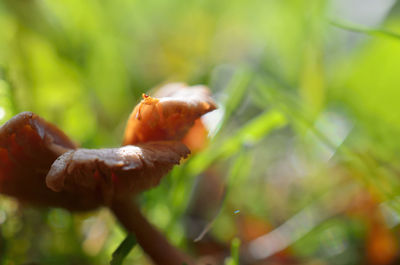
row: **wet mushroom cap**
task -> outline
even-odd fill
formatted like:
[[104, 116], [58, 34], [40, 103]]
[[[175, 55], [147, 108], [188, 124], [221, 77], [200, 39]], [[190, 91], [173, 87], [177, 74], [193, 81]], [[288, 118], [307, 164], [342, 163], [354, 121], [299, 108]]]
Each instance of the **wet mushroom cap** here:
[[69, 151], [58, 158], [53, 164], [46, 178], [47, 185], [55, 191], [65, 191], [80, 192], [85, 196], [89, 196], [101, 201], [101, 204], [110, 205], [113, 200], [123, 198], [143, 191], [158, 185], [159, 181], [173, 166], [180, 163], [181, 159], [187, 157], [190, 152], [186, 146], [180, 142], [174, 141], [159, 141], [139, 144], [135, 146], [129, 145], [118, 148], [96, 149], [80, 149]]
[[188, 87], [183, 84], [177, 83], [175, 84], [170, 84], [161, 88], [156, 94], [157, 97], [151, 97], [143, 94], [143, 99], [134, 109], [129, 118], [124, 135], [123, 145], [135, 144], [143, 142], [165, 140], [181, 140], [192, 126], [196, 120], [206, 113], [216, 109], [216, 105], [211, 97], [207, 88], [203, 86], [198, 86]]

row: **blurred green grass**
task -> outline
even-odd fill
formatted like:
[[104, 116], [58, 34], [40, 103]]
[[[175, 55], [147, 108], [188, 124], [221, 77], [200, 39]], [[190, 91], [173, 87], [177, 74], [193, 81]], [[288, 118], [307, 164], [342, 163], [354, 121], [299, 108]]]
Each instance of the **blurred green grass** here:
[[[75, 141], [88, 148], [119, 146], [126, 119], [142, 93], [163, 83], [181, 80], [190, 84], [202, 83], [209, 86], [220, 106], [220, 110], [206, 120], [215, 127], [210, 145], [181, 166], [175, 168], [159, 187], [141, 196], [142, 206], [152, 222], [162, 229], [174, 243], [196, 256], [201, 252], [189, 235], [191, 227], [186, 222], [190, 212], [195, 212], [204, 223], [214, 222], [208, 235], [228, 252], [233, 238], [240, 238], [242, 247], [249, 245], [253, 238], [272, 231], [311, 206], [310, 218], [291, 231], [303, 236], [288, 236], [286, 251], [271, 254], [271, 262], [290, 264], [288, 260], [305, 264], [360, 264], [368, 260], [372, 265], [385, 258], [395, 264], [400, 252], [397, 238], [400, 188], [399, 178], [400, 130], [400, 43], [398, 39], [388, 37], [386, 33], [400, 34], [400, 21], [397, 2], [373, 27], [350, 23], [348, 27], [332, 25], [331, 21], [342, 21], [335, 6], [350, 7], [340, 1], [210, 0], [179, 1], [41, 0], [2, 0], [0, 7], [0, 124], [21, 111], [30, 110], [57, 124]], [[74, 215], [59, 209], [39, 210], [17, 205], [12, 199], [2, 196], [0, 202], [0, 264], [108, 264], [114, 251], [124, 237], [124, 233], [106, 210], [82, 215]], [[207, 203], [216, 206], [205, 210], [191, 208], [200, 180], [212, 174], [222, 190], [230, 189], [224, 198]], [[377, 225], [388, 233], [395, 250], [383, 257], [373, 256], [374, 250], [370, 245]], [[135, 248], [123, 264], [147, 264], [139, 248]], [[360, 197], [364, 198], [360, 206], [353, 205]], [[236, 249], [231, 263], [238, 263]], [[314, 218], [321, 213], [325, 218]]]

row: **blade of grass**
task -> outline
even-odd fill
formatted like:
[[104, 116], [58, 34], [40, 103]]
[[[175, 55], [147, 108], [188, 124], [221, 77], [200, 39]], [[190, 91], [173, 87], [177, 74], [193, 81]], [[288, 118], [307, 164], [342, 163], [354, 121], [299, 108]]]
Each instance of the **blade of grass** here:
[[227, 139], [219, 146], [212, 146], [205, 151], [195, 157], [193, 157], [187, 165], [187, 170], [185, 173], [192, 176], [196, 176], [207, 168], [213, 163], [219, 160], [228, 158], [236, 154], [242, 146], [255, 144], [273, 130], [281, 128], [287, 124], [286, 118], [279, 111], [266, 111], [251, 120], [246, 124], [232, 136]]
[[251, 241], [244, 246], [242, 255], [253, 262], [265, 259], [285, 249], [308, 234], [325, 221], [334, 216], [346, 210], [349, 205], [349, 201], [353, 198], [356, 191], [357, 184], [352, 183], [343, 185], [343, 182], [339, 181], [338, 182], [318, 198], [297, 213], [293, 215], [280, 225], [273, 230]]
[[331, 20], [330, 23], [332, 25], [339, 28], [350, 31], [355, 32], [367, 34], [373, 36], [380, 36], [394, 38], [398, 40], [400, 40], [400, 34], [384, 29], [376, 28], [371, 28], [364, 26], [351, 23], [344, 21], [335, 20]]
[[223, 122], [220, 124], [220, 128], [223, 127], [230, 118], [234, 112], [242, 102], [244, 96], [251, 79], [251, 72], [246, 69], [240, 69], [232, 78], [225, 90], [225, 92], [228, 96], [224, 104], [225, 109], [224, 114]]
[[239, 258], [240, 244], [241, 242], [239, 238], [234, 238], [231, 242], [231, 257], [229, 258], [225, 264], [228, 265], [239, 265]]
[[224, 192], [221, 200], [220, 200], [218, 209], [214, 215], [214, 216], [207, 224], [198, 236], [194, 239], [194, 243], [200, 241], [211, 229], [216, 220], [224, 209], [226, 200], [230, 193], [230, 191], [234, 182], [243, 175], [248, 176], [248, 175], [252, 168], [251, 157], [248, 151], [243, 148], [238, 154], [236, 158], [232, 161], [232, 165], [226, 177], [225, 176]]
[[110, 263], [110, 265], [121, 265], [126, 257], [129, 253], [135, 246], [137, 243], [136, 239], [133, 234], [128, 234], [126, 237], [114, 252], [112, 255], [112, 259]]

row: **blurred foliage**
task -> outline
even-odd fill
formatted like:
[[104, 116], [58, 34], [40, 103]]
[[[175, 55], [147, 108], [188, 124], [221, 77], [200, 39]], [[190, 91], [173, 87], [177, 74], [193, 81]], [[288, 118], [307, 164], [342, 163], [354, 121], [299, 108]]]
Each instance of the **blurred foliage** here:
[[[400, 256], [399, 234], [400, 212], [400, 139], [400, 42], [397, 37], [400, 32], [399, 2], [392, 1], [292, 0], [233, 0], [151, 1], [103, 0], [1, 0], [0, 8], [0, 124], [21, 111], [30, 110], [55, 123], [83, 147], [95, 148], [119, 145], [127, 117], [142, 93], [165, 82], [182, 81], [192, 84], [203, 83], [210, 87], [221, 108], [203, 119], [210, 129], [210, 144], [165, 178], [160, 186], [141, 196], [140, 201], [147, 216], [176, 244], [195, 257], [224, 256], [228, 264], [252, 264], [398, 264]], [[106, 210], [83, 214], [72, 214], [60, 209], [33, 209], [2, 196], [0, 200], [0, 264], [109, 264], [113, 252], [126, 235]], [[128, 256], [123, 264], [150, 264], [137, 246]], [[199, 242], [193, 242], [206, 227], [210, 229]]]

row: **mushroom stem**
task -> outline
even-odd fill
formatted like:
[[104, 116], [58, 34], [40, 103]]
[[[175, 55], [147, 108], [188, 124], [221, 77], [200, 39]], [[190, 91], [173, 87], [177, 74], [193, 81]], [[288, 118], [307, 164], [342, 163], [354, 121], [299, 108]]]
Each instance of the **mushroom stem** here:
[[170, 244], [163, 234], [162, 234], [151, 224], [148, 221], [142, 214], [135, 203], [129, 199], [114, 201], [111, 207], [112, 210], [119, 221], [127, 230], [135, 235], [137, 241], [142, 248], [151, 258], [156, 265], [181, 265], [185, 264], [189, 265], [194, 263], [186, 255]]

